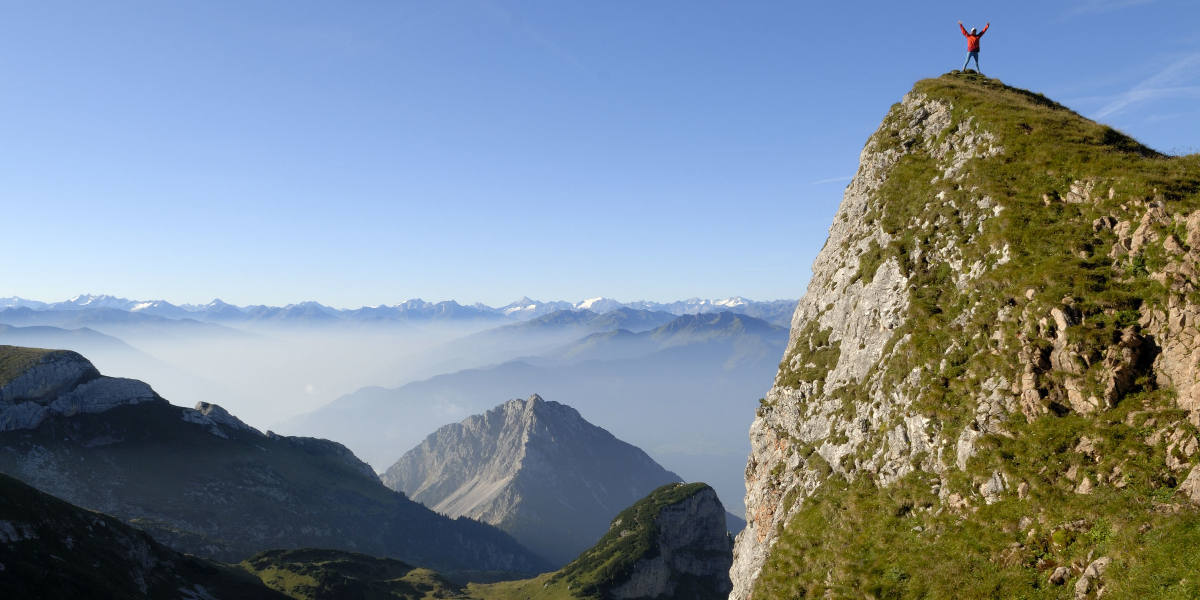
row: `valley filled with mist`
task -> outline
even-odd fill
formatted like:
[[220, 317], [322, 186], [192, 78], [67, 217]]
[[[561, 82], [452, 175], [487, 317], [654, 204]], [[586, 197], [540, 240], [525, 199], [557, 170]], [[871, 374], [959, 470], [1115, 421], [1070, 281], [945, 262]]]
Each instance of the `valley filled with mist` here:
[[218, 301], [196, 306], [85, 295], [55, 303], [13, 298], [0, 300], [0, 344], [73, 350], [85, 355], [105, 374], [149, 382], [158, 394], [181, 406], [215, 402], [258, 429], [337, 440], [381, 473], [433, 431], [509, 400], [534, 394], [575, 407], [589, 420], [641, 448], [689, 481], [709, 481], [733, 513], [740, 515], [748, 420], [773, 375], [787, 340], [787, 326], [794, 300], [763, 302], [739, 299], [623, 303], [601, 298], [577, 302], [520, 300], [502, 307], [415, 300], [393, 306], [340, 310], [313, 302], [277, 307], [238, 307]]

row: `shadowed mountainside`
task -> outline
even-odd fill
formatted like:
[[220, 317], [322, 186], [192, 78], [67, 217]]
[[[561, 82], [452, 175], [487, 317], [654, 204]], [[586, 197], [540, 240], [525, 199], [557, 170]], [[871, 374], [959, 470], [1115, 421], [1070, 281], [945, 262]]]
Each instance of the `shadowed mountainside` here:
[[7, 598], [34, 598], [51, 599], [152, 597], [157, 598], [271, 599], [286, 597], [269, 589], [256, 578], [240, 569], [177, 552], [164, 546], [145, 533], [115, 518], [76, 507], [35, 489], [9, 476], [0, 474], [0, 588], [0, 596]]
[[396, 557], [449, 572], [466, 570], [538, 573], [547, 565], [503, 533], [473, 520], [444, 518], [382, 485], [373, 471], [343, 446], [325, 440], [262, 434], [215, 405], [203, 404], [193, 410], [169, 404], [140, 381], [102, 377], [88, 361], [76, 353], [0, 346], [0, 470], [67, 501], [130, 521], [171, 547], [207, 557], [236, 561], [265, 549], [308, 546], [329, 547]]

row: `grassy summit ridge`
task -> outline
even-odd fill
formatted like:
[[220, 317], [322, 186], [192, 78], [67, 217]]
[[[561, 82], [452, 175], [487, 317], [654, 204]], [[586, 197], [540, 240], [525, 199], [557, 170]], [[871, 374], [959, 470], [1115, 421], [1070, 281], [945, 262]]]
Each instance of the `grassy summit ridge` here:
[[614, 519], [609, 530], [596, 544], [560, 570], [528, 580], [469, 586], [470, 596], [488, 600], [506, 600], [519, 598], [533, 600], [584, 599], [598, 599], [607, 597], [608, 590], [623, 581], [639, 560], [653, 557], [657, 551], [656, 542], [658, 531], [655, 520], [664, 508], [682, 502], [696, 494], [712, 488], [703, 483], [672, 483], [659, 487], [644, 498], [623, 511]]
[[23, 373], [45, 356], [55, 352], [66, 352], [60, 351], [4, 345], [0, 345], [0, 386], [4, 386], [18, 376]]
[[551, 577], [551, 583], [565, 582], [570, 589], [578, 590], [582, 597], [596, 596], [602, 597], [608, 583], [625, 577], [637, 561], [655, 554], [658, 529], [655, 520], [664, 508], [681, 502], [702, 490], [709, 489], [709, 485], [702, 483], [691, 483], [685, 484], [671, 483], [659, 487], [644, 498], [618, 514], [607, 533], [593, 546]]
[[[1085, 566], [1102, 555], [1113, 559], [1104, 577], [1106, 597], [1200, 597], [1200, 517], [1179, 486], [1200, 458], [1194, 450], [1197, 427], [1153, 362], [1165, 343], [1153, 316], [1200, 304], [1187, 216], [1200, 207], [1200, 155], [1167, 157], [1041, 96], [982, 76], [955, 73], [917, 82], [912, 93], [952, 107], [947, 137], [968, 127], [990, 134], [1002, 152], [967, 159], [959, 177], [947, 177], [944, 158], [914, 149], [889, 168], [858, 228], [884, 231], [889, 239], [860, 255], [857, 279], [869, 283], [886, 262], [893, 260], [907, 280], [907, 316], [866, 378], [829, 391], [851, 421], [875, 389], [915, 390], [910, 410], [930, 420], [946, 440], [954, 440], [975, 420], [988, 380], [1000, 379], [1015, 384], [1034, 374], [1034, 392], [1006, 415], [1000, 432], [981, 432], [974, 454], [960, 470], [948, 445], [945, 471], [935, 473], [933, 456], [914, 456], [915, 471], [885, 486], [864, 464], [887, 449], [886, 429], [900, 425], [900, 413], [826, 474], [817, 491], [805, 499], [794, 493], [780, 504], [798, 509], [782, 527], [754, 589], [755, 598], [849, 597], [904, 598], [1069, 598]], [[782, 365], [775, 386], [789, 389], [820, 381], [850, 349], [831, 341], [814, 320], [804, 324]], [[868, 143], [878, 151], [938, 146], [943, 140], [909, 139], [903, 112], [894, 108]], [[995, 498], [985, 501], [982, 490], [996, 476], [1007, 482]], [[1069, 573], [1067, 585], [1051, 583], [1050, 575], [1061, 566]], [[963, 286], [959, 275], [975, 263], [979, 274]], [[946, 247], [954, 249], [961, 263], [944, 260]]]

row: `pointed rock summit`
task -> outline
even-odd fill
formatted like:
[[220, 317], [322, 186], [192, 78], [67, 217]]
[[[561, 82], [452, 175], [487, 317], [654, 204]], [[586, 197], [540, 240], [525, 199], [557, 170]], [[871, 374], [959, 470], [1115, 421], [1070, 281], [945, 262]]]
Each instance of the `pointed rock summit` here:
[[559, 565], [566, 563], [599, 539], [616, 513], [665, 483], [681, 481], [678, 476], [657, 464], [646, 453], [583, 419], [574, 408], [533, 395], [525, 400], [514, 399], [491, 410], [437, 430], [388, 469], [381, 479], [388, 486], [450, 517], [467, 516], [497, 526], [540, 555]]
[[[1197, 518], [1190, 481], [1200, 480], [1200, 213], [1200, 155], [1166, 157], [1041, 95], [977, 75], [956, 73], [918, 82], [887, 114], [864, 148], [792, 320], [788, 350], [750, 428], [751, 451], [745, 472], [749, 523], [736, 542], [730, 600], [842, 597], [1069, 597], [1044, 586], [1075, 586], [1075, 598], [1155, 596], [1153, 581], [1173, 582], [1185, 597], [1200, 597], [1193, 540]], [[1104, 575], [1109, 559], [1121, 574]]]

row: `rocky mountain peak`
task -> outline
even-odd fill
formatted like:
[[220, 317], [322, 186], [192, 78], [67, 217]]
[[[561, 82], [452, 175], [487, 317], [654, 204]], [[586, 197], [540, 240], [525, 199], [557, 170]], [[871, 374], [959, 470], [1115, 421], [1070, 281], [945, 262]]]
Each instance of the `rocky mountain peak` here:
[[[1103, 569], [1089, 568], [1101, 556], [1123, 565], [1124, 594], [1138, 596], [1137, 578], [1189, 577], [1170, 561], [1126, 550], [1150, 545], [1184, 550], [1187, 524], [1194, 521], [1192, 473], [1200, 482], [1197, 385], [1200, 252], [1188, 239], [1200, 240], [1200, 156], [1167, 157], [1035, 93], [974, 74], [955, 73], [918, 83], [888, 114], [866, 144], [792, 321], [789, 348], [751, 427], [752, 452], [746, 469], [748, 528], [737, 538], [731, 599], [839, 595], [839, 590], [872, 590], [875, 596], [1021, 596], [1029, 590], [1019, 581], [1062, 586], [1073, 578], [1089, 578], [1082, 588], [1099, 590]], [[968, 581], [945, 573], [984, 573]], [[828, 539], [850, 540], [837, 548]]]
[[524, 400], [514, 400], [505, 404], [506, 412], [510, 411], [525, 415], [530, 423], [551, 421], [556, 425], [564, 425], [568, 423], [584, 421], [582, 417], [573, 407], [554, 401], [547, 401], [537, 394], [533, 394]]
[[546, 408], [547, 402], [536, 393], [525, 399], [514, 399], [506, 402], [495, 409], [503, 412], [507, 414], [526, 414], [531, 416], [535, 416], [540, 412], [544, 412]]
[[533, 395], [526, 399], [511, 400], [482, 414], [440, 428], [403, 456], [381, 476], [384, 484], [444, 514], [475, 518], [505, 530], [522, 543], [553, 562], [562, 565], [596, 540], [603, 532], [611, 516], [663, 483], [679, 481], [679, 477], [658, 465], [646, 453], [588, 422], [572, 407]]

